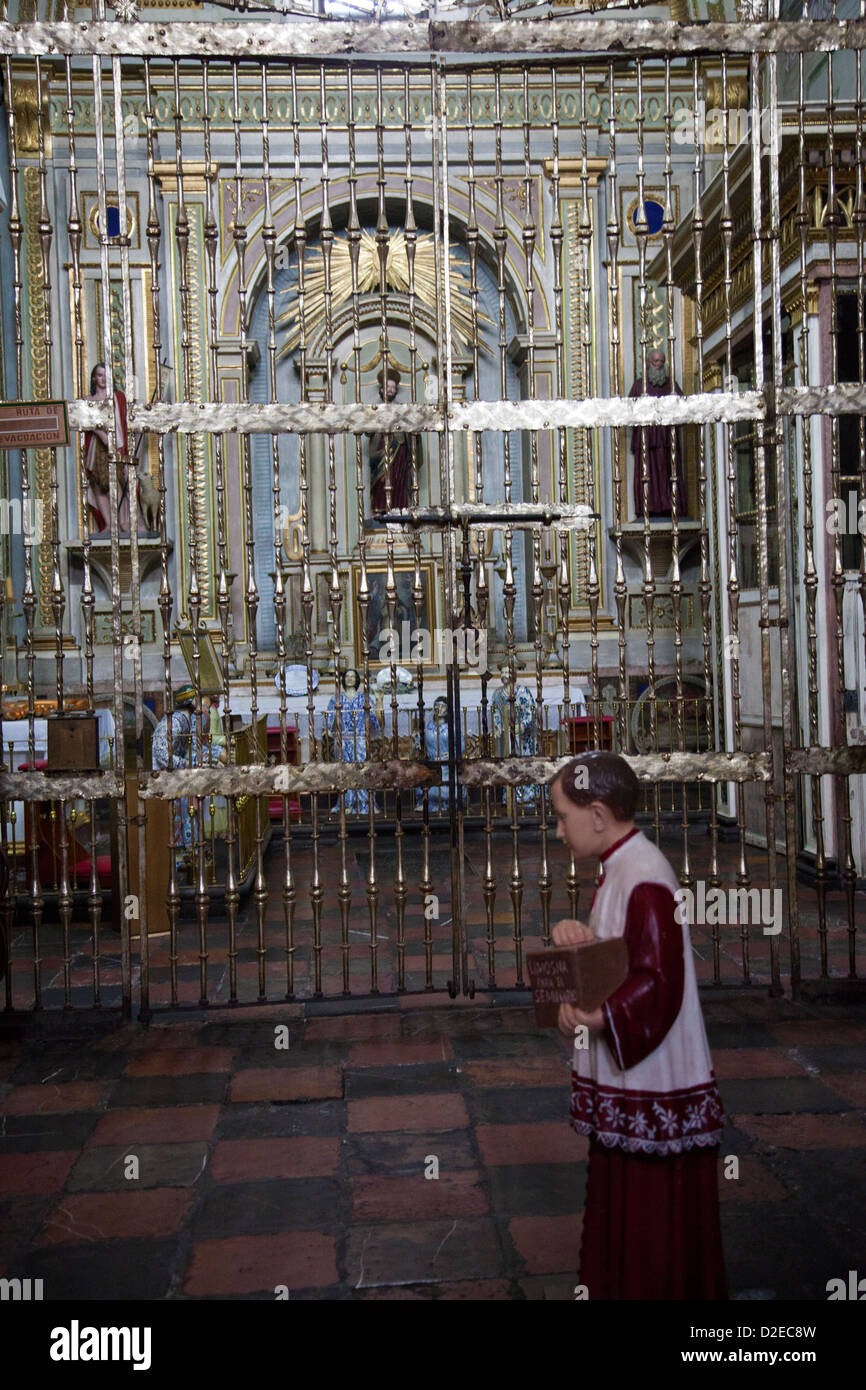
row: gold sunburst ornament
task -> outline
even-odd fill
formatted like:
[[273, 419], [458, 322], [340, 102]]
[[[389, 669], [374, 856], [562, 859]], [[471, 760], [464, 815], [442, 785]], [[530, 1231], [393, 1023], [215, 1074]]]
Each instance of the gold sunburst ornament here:
[[[452, 336], [463, 346], [477, 342], [485, 350], [480, 335], [481, 325], [492, 323], [480, 310], [476, 320], [472, 314], [471, 287], [468, 270], [452, 253], [450, 259]], [[321, 251], [304, 258], [304, 330], [307, 341], [325, 320], [326, 310], [324, 260]], [[413, 287], [416, 297], [427, 309], [437, 310], [435, 243], [432, 234], [422, 234], [415, 239]], [[351, 254], [346, 238], [334, 238], [330, 259], [331, 315], [352, 298], [353, 293]], [[405, 232], [398, 231], [389, 238], [384, 275], [387, 289], [402, 294], [410, 293], [409, 260]], [[362, 296], [378, 292], [380, 287], [380, 254], [376, 238], [369, 232], [361, 232], [358, 254], [358, 291]], [[278, 354], [281, 359], [298, 348], [301, 336], [299, 288], [295, 285], [285, 291], [290, 303], [277, 320], [277, 327], [287, 334]]]

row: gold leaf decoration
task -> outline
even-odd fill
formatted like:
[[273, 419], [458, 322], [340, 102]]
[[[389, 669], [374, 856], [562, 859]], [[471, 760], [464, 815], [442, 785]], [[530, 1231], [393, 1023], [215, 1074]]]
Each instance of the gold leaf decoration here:
[[[491, 320], [481, 312], [473, 319], [469, 270], [452, 254], [450, 258], [452, 336], [458, 344], [467, 346], [475, 342], [487, 352], [480, 335], [481, 324], [491, 324]], [[322, 251], [304, 257], [304, 277], [303, 316], [305, 339], [309, 339], [326, 319], [325, 269]], [[435, 312], [438, 308], [436, 288], [436, 246], [432, 234], [423, 234], [415, 238], [414, 274], [414, 293], [421, 304]], [[335, 237], [330, 254], [330, 312], [332, 316], [353, 296], [351, 253], [348, 240]], [[403, 294], [410, 293], [409, 252], [405, 232], [399, 231], [390, 236], [386, 256], [385, 271], [386, 289]], [[357, 281], [359, 295], [378, 293], [381, 281], [379, 247], [373, 234], [363, 231], [359, 240]], [[296, 350], [301, 340], [301, 307], [298, 285], [285, 291], [290, 304], [277, 320], [277, 328], [286, 332], [279, 354], [281, 358]]]

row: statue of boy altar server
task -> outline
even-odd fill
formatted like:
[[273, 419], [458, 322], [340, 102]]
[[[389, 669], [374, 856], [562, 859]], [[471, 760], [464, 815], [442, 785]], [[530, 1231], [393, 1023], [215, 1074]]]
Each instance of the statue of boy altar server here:
[[558, 923], [551, 934], [557, 947], [624, 936], [629, 969], [624, 983], [593, 1014], [560, 1004], [559, 1030], [575, 1040], [570, 1124], [589, 1139], [589, 1162], [579, 1277], [589, 1299], [718, 1300], [727, 1298], [718, 1202], [717, 1155], [725, 1117], [714, 1076], [699, 999], [688, 927], [676, 907], [677, 877], [663, 854], [634, 824], [639, 784], [627, 761], [607, 751], [587, 751], [565, 766], [552, 785], [552, 801], [557, 820], [557, 838], [566, 843], [577, 858], [600, 857], [601, 875], [586, 925], [572, 920]]

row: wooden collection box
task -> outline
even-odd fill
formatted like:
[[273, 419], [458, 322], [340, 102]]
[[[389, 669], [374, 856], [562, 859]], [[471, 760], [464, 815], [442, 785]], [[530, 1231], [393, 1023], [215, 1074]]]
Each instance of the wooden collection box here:
[[566, 1001], [586, 1013], [592, 1013], [611, 996], [625, 979], [628, 972], [628, 955], [624, 938], [618, 937], [605, 940], [595, 940], [579, 946], [562, 947], [527, 953], [526, 959], [537, 1023], [541, 1027], [557, 1027], [559, 1004]]
[[47, 741], [47, 763], [49, 771], [59, 773], [80, 771], [90, 772], [99, 770], [99, 748], [98, 721], [96, 715], [80, 714], [56, 715], [48, 718], [46, 723]]

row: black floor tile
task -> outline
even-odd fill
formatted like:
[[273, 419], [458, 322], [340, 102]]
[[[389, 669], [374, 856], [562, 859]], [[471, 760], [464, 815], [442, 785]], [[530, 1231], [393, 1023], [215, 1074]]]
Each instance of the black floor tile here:
[[130, 1058], [129, 1053], [88, 1050], [77, 1041], [73, 1051], [68, 1044], [49, 1048], [41, 1048], [34, 1053], [29, 1049], [10, 1079], [18, 1085], [44, 1084], [60, 1085], [75, 1081], [110, 1080], [121, 1076]]
[[176, 1240], [150, 1240], [92, 1242], [82, 1246], [47, 1247], [32, 1252], [6, 1271], [7, 1277], [43, 1278], [43, 1297], [45, 1301], [116, 1300], [136, 1301], [163, 1299], [169, 1291], [173, 1264], [176, 1257]]
[[556, 1087], [515, 1087], [467, 1091], [466, 1102], [473, 1122], [483, 1124], [516, 1124], [539, 1123], [559, 1120], [566, 1124], [570, 1097], [567, 1085]]
[[346, 1172], [349, 1177], [381, 1175], [400, 1176], [417, 1176], [424, 1171], [425, 1160], [432, 1148], [439, 1160], [441, 1172], [476, 1168], [478, 1163], [469, 1133], [464, 1131], [438, 1132], [435, 1136], [398, 1133], [349, 1134], [343, 1143], [342, 1152]]
[[800, 1205], [794, 1214], [790, 1202], [740, 1204], [724, 1203], [721, 1210], [723, 1239], [728, 1275], [729, 1294], [733, 1299], [743, 1290], [765, 1290], [777, 1299], [826, 1299], [826, 1283], [832, 1277], [845, 1277], [851, 1264], [851, 1252], [828, 1232], [822, 1221]]
[[[169, 1187], [192, 1187], [207, 1167], [208, 1145], [203, 1140], [182, 1143], [102, 1145], [83, 1150], [67, 1179], [67, 1190], [102, 1192]], [[127, 1179], [126, 1160], [131, 1154], [138, 1158], [139, 1176], [136, 1180]]]
[[261, 1104], [234, 1104], [224, 1109], [220, 1117], [215, 1138], [219, 1140], [303, 1136], [330, 1136], [342, 1134], [345, 1128], [345, 1103], [335, 1100], [321, 1103], [288, 1103], [279, 1105]]
[[115, 1109], [141, 1106], [152, 1107], [221, 1103], [226, 1097], [229, 1083], [226, 1074], [196, 1073], [179, 1076], [125, 1077], [118, 1082], [111, 1094], [111, 1108]]
[[807, 1209], [850, 1254], [852, 1267], [858, 1267], [865, 1276], [864, 1259], [866, 1252], [866, 1159], [863, 1149], [834, 1149], [829, 1163], [827, 1151], [795, 1151], [779, 1149], [764, 1162]]
[[299, 1040], [290, 1037], [288, 1048], [276, 1048], [272, 1041], [269, 1047], [256, 1046], [237, 1050], [233, 1070], [261, 1069], [293, 1067], [305, 1068], [339, 1066], [346, 1060], [351, 1043], [345, 1040], [317, 1041], [306, 1044]]
[[428, 1092], [441, 1093], [459, 1089], [460, 1081], [456, 1064], [443, 1063], [411, 1064], [400, 1066], [345, 1070], [345, 1094], [347, 1099], [354, 1100], [377, 1096], [395, 1096]]
[[730, 1115], [840, 1112], [851, 1108], [847, 1102], [819, 1082], [809, 1077], [771, 1077], [719, 1081], [719, 1088], [725, 1110]]
[[778, 1048], [778, 1042], [765, 1028], [753, 1022], [746, 1020], [735, 1022], [714, 1022], [709, 1019], [706, 1023], [707, 1038], [711, 1049], [738, 1048]]
[[788, 1051], [795, 1051], [797, 1059], [802, 1063], [815, 1067], [823, 1075], [863, 1070], [866, 1065], [866, 1047], [862, 1044], [849, 1045], [843, 1044], [822, 1044], [799, 1047]]
[[48, 1114], [0, 1116], [0, 1153], [23, 1153], [56, 1150], [72, 1150], [82, 1147], [102, 1116], [102, 1112], [68, 1112]]
[[564, 1215], [582, 1210], [584, 1202], [586, 1165], [582, 1163], [568, 1164], [533, 1164], [495, 1167], [488, 1170], [486, 1175], [496, 1216], [551, 1215]]
[[213, 1186], [204, 1197], [193, 1221], [193, 1235], [196, 1240], [309, 1229], [332, 1233], [341, 1228], [340, 1202], [341, 1186], [335, 1179], [283, 1179]]
[[457, 1056], [461, 1061], [468, 1061], [505, 1058], [549, 1057], [553, 1050], [550, 1036], [541, 1033], [526, 1035], [501, 1032], [492, 1036], [486, 1033], [474, 1037], [468, 1036], [454, 1038], [454, 1049]]

